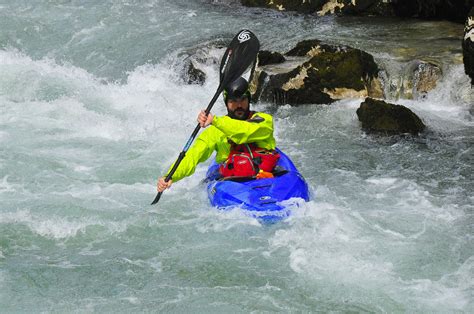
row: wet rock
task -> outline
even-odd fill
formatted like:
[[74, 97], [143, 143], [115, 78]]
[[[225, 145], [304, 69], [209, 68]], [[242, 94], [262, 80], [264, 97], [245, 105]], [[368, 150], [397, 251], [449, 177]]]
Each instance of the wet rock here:
[[347, 15], [368, 16], [374, 15], [379, 16], [394, 16], [395, 14], [393, 1], [387, 0], [327, 0], [320, 11], [317, 12], [319, 16], [329, 14]]
[[174, 64], [179, 74], [179, 79], [183, 81], [184, 83], [189, 84], [203, 85], [207, 77], [205, 72], [201, 69], [211, 67], [217, 68], [220, 64], [220, 57], [224, 52], [228, 43], [226, 39], [214, 39], [209, 41], [200, 43], [195, 46], [187, 48], [183, 51], [179, 52], [176, 59], [179, 60]]
[[321, 16], [331, 14], [338, 13], [343, 9], [345, 5], [342, 1], [336, 0], [328, 0], [317, 13], [317, 15]]
[[288, 56], [303, 57], [305, 56], [312, 57], [318, 54], [323, 51], [326, 52], [334, 52], [338, 51], [339, 47], [337, 46], [332, 46], [324, 43], [319, 40], [315, 39], [308, 40], [304, 40], [300, 42], [292, 49], [285, 54]]
[[400, 17], [411, 17], [427, 19], [444, 19], [462, 23], [464, 22], [469, 11], [474, 4], [474, 1], [470, 0], [416, 0], [392, 1], [396, 15]]
[[306, 13], [322, 15], [331, 14], [350, 15], [367, 16], [371, 15], [382, 16], [388, 16], [411, 17], [427, 19], [444, 19], [461, 23], [465, 21], [467, 13], [474, 4], [474, 0], [298, 0], [241, 0], [241, 3], [246, 6], [259, 7], [274, 9], [282, 11], [296, 11], [302, 13]]
[[344, 7], [343, 5], [340, 10], [340, 14], [349, 15], [357, 15], [368, 16], [372, 15], [379, 16], [395, 16], [394, 1], [386, 0], [359, 0], [355, 1], [349, 0], [343, 0]]
[[471, 79], [471, 84], [474, 85], [474, 7], [472, 7], [465, 25], [464, 34], [462, 45], [463, 51], [463, 57], [465, 72]]
[[343, 3], [339, 13], [346, 15], [360, 15], [365, 16], [369, 15], [384, 16], [410, 17], [426, 19], [444, 19], [457, 22], [464, 22], [467, 12], [474, 4], [472, 0], [396, 0], [334, 0]]
[[313, 13], [321, 9], [323, 5], [328, 1], [326, 0], [241, 0], [241, 4], [245, 6], [252, 7], [258, 7], [274, 9], [281, 11], [296, 11], [302, 13]]
[[357, 115], [362, 124], [362, 128], [369, 131], [380, 132], [388, 134], [397, 134], [410, 133], [416, 135], [424, 130], [425, 126], [419, 117], [409, 109], [403, 106], [387, 103], [381, 100], [377, 100], [370, 98], [366, 98], [365, 100], [357, 110]]
[[277, 52], [274, 52], [262, 50], [263, 51], [259, 51], [258, 56], [258, 64], [259, 66], [263, 66], [271, 64], [277, 64], [282, 63], [286, 60], [285, 59], [283, 55]]
[[442, 77], [442, 71], [440, 67], [432, 63], [426, 62], [420, 61], [422, 62], [417, 62], [418, 64], [414, 73], [413, 85], [414, 89], [414, 98], [424, 97], [428, 92], [432, 90], [436, 87], [437, 83]]
[[432, 90], [436, 87], [438, 82], [442, 77], [442, 69], [436, 64], [419, 60], [415, 60], [409, 63], [408, 63], [404, 72], [397, 96], [402, 98], [411, 99], [417, 99], [424, 98], [428, 92]]
[[188, 84], [190, 84], [203, 85], [206, 79], [206, 74], [201, 70], [195, 67], [192, 61], [188, 60], [185, 65], [184, 72], [184, 81]]
[[372, 56], [364, 51], [345, 46], [336, 46], [325, 44], [318, 40], [308, 40], [300, 43], [286, 54], [288, 60], [281, 64], [258, 67], [252, 83], [254, 94], [254, 99], [279, 104], [328, 104], [338, 99], [359, 97], [364, 98], [368, 96], [377, 97], [383, 97], [381, 85], [377, 77], [379, 70]]

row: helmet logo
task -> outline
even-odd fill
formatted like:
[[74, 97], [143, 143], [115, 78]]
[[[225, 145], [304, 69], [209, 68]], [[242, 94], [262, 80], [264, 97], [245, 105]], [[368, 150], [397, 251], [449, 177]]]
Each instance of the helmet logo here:
[[238, 39], [240, 43], [242, 43], [246, 41], [250, 40], [251, 36], [249, 31], [245, 30], [240, 33], [239, 32]]

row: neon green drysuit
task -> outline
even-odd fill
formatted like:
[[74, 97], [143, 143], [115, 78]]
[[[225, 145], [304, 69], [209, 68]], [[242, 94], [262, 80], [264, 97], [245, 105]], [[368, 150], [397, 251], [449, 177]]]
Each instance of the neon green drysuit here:
[[276, 143], [273, 134], [273, 117], [268, 114], [260, 112], [252, 113], [249, 120], [242, 121], [225, 116], [220, 117], [214, 116], [212, 124], [200, 134], [191, 148], [187, 151], [185, 156], [173, 175], [171, 179], [175, 182], [193, 174], [198, 164], [205, 161], [216, 151], [216, 161], [219, 163], [224, 162], [229, 157], [231, 146], [230, 141], [237, 144], [251, 143], [255, 143], [258, 147], [270, 150], [275, 149]]

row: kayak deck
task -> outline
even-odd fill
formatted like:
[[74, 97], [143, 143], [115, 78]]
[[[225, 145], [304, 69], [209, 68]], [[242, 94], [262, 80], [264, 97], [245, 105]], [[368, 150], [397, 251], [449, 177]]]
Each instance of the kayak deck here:
[[280, 220], [289, 216], [291, 212], [292, 202], [287, 200], [295, 199], [294, 204], [298, 204], [298, 199], [309, 200], [309, 193], [307, 184], [292, 162], [285, 154], [278, 150], [280, 154], [280, 158], [277, 165], [274, 178], [257, 179], [247, 178], [227, 178], [223, 179], [218, 177], [218, 164], [214, 162], [209, 168], [207, 174], [208, 184], [207, 188], [210, 201], [212, 205], [222, 209], [228, 209], [237, 207], [241, 207], [249, 215], [265, 222], [272, 222]]

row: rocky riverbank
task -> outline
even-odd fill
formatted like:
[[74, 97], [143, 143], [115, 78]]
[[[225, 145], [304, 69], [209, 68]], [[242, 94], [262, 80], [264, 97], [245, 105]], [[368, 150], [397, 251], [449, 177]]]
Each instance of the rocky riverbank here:
[[279, 10], [280, 11], [294, 11], [307, 14], [323, 15], [330, 14], [368, 16], [376, 16], [431, 19], [442, 19], [462, 23], [465, 21], [468, 12], [474, 4], [472, 0], [467, 1], [459, 0], [450, 1], [444, 0], [433, 1], [427, 0], [368, 0], [265, 0], [241, 0], [241, 5], [252, 7], [259, 7]]
[[404, 1], [388, 0], [327, 0], [299, 1], [291, 0], [241, 0], [241, 5], [252, 7], [259, 7], [284, 11], [293, 11], [305, 14], [317, 15], [320, 16], [330, 14], [358, 16], [375, 16], [390, 17], [413, 18], [432, 20], [446, 20], [458, 23], [465, 23], [466, 26], [464, 39], [462, 45], [466, 74], [470, 76], [474, 86], [474, 0], [463, 1], [461, 0], [450, 1], [444, 0], [433, 1], [425, 0]]
[[[299, 42], [287, 51], [273, 51], [263, 50], [259, 53], [258, 64], [251, 83], [253, 101], [261, 101], [282, 105], [329, 104], [335, 101], [346, 98], [375, 99], [391, 101], [398, 99], [421, 99], [426, 97], [430, 91], [434, 90], [443, 78], [443, 65], [431, 58], [416, 58], [403, 62], [400, 77], [394, 86], [388, 69], [368, 52], [348, 45], [329, 43], [317, 38], [309, 38]], [[409, 5], [404, 6], [405, 13], [399, 14], [402, 2], [380, 1], [243, 1], [242, 4], [249, 6], [257, 6], [274, 8], [280, 10], [291, 10], [303, 13], [320, 15], [328, 13], [393, 16], [413, 16], [425, 18], [446, 18], [439, 11], [443, 6], [442, 1], [431, 7], [424, 2], [418, 1], [420, 5], [418, 13], [408, 13], [413, 7]], [[473, 8], [466, 23], [464, 40], [462, 44], [466, 74], [474, 80]], [[200, 58], [194, 58], [199, 63], [188, 61], [185, 79], [187, 83], [203, 84], [206, 75], [199, 69]], [[409, 133], [418, 134], [426, 127], [420, 122], [423, 127], [407, 130], [403, 127], [392, 129], [385, 133]], [[460, 11], [452, 14], [450, 19], [458, 21], [465, 4], [456, 6]], [[379, 118], [384, 119], [382, 110], [366, 110], [363, 116], [380, 114]], [[369, 102], [371, 108], [381, 102], [367, 100], [360, 105], [367, 109]], [[452, 11], [451, 4], [445, 4], [446, 14]], [[399, 120], [416, 114], [412, 113], [408, 115], [397, 115]], [[373, 127], [363, 127], [369, 131], [378, 131]], [[403, 125], [402, 121], [390, 125]], [[387, 108], [394, 105], [384, 103]], [[369, 119], [377, 120], [377, 116]]]

